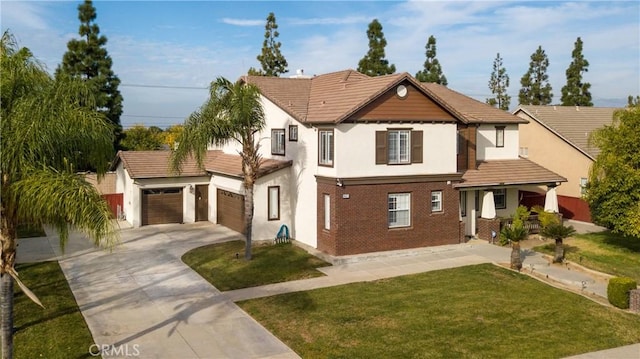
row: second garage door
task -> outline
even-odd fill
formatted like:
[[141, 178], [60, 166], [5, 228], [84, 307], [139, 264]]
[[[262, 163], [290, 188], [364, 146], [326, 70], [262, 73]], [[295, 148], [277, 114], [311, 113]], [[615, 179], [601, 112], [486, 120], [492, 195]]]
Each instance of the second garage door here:
[[144, 189], [142, 193], [142, 225], [146, 225], [172, 223], [183, 223], [183, 197], [182, 188], [160, 188], [158, 189]]
[[239, 194], [219, 189], [217, 189], [217, 223], [225, 226], [231, 229], [244, 234], [245, 230], [244, 225], [244, 196]]

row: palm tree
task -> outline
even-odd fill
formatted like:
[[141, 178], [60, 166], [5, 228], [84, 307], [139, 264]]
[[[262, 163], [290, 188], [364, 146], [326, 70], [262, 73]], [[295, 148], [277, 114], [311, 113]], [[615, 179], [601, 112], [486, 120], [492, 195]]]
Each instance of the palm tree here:
[[576, 232], [573, 226], [566, 227], [561, 223], [553, 223], [541, 228], [541, 233], [544, 237], [551, 238], [555, 240], [555, 253], [553, 261], [555, 263], [562, 263], [564, 259], [564, 255], [563, 240], [571, 236]]
[[501, 230], [501, 236], [502, 236], [511, 242], [512, 249], [510, 261], [510, 268], [520, 271], [522, 267], [522, 260], [520, 254], [520, 241], [525, 239], [528, 234], [528, 230], [524, 226], [521, 221], [513, 221], [512, 225], [505, 225]]
[[179, 172], [182, 164], [189, 156], [193, 155], [199, 167], [203, 169], [203, 161], [208, 147], [212, 144], [219, 146], [236, 141], [243, 149], [238, 152], [242, 159], [243, 184], [245, 189], [244, 204], [244, 217], [246, 242], [245, 249], [245, 259], [251, 260], [251, 252], [252, 224], [254, 210], [253, 191], [261, 161], [259, 150], [260, 146], [255, 137], [265, 126], [265, 117], [261, 103], [259, 89], [254, 85], [245, 83], [239, 79], [235, 84], [220, 76], [211, 84], [210, 97], [201, 108], [190, 115], [185, 122], [183, 130], [177, 141], [178, 145], [171, 157], [171, 167], [174, 171]]
[[2, 35], [0, 50], [1, 64], [0, 90], [1, 98], [1, 129], [2, 149], [0, 153], [1, 186], [0, 245], [0, 291], [1, 309], [0, 330], [2, 358], [13, 358], [13, 286], [14, 280], [27, 296], [42, 306], [38, 299], [18, 278], [14, 267], [17, 247], [17, 227], [19, 222], [25, 222], [52, 225], [60, 234], [60, 245], [64, 248], [71, 227], [86, 232], [97, 243], [113, 244], [118, 237], [111, 221], [112, 216], [107, 204], [93, 187], [74, 171], [74, 165], [80, 161], [92, 164], [100, 174], [104, 174], [113, 150], [113, 129], [104, 116], [89, 108], [93, 106], [92, 91], [81, 82], [62, 76], [57, 79], [52, 78], [27, 48], [18, 48], [14, 37], [7, 32]]

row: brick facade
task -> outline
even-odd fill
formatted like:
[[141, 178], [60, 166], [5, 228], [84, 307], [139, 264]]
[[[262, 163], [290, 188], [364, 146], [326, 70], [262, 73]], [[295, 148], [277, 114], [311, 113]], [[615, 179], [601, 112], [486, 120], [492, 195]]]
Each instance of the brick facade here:
[[478, 228], [477, 233], [477, 237], [484, 240], [491, 241], [493, 236], [491, 234], [493, 230], [496, 234], [496, 238], [493, 241], [497, 243], [500, 230], [500, 219], [496, 218], [497, 219], [493, 219], [477, 218], [477, 225]]
[[[461, 239], [461, 227], [459, 217], [459, 194], [447, 181], [391, 184], [363, 184], [338, 186], [333, 182], [318, 182], [317, 186], [318, 206], [317, 211], [318, 249], [332, 255], [345, 255], [460, 243]], [[401, 228], [388, 228], [388, 197], [389, 193], [411, 193], [411, 223], [409, 227]], [[443, 191], [443, 212], [431, 212], [431, 191]], [[324, 194], [330, 195], [330, 230], [324, 229]]]

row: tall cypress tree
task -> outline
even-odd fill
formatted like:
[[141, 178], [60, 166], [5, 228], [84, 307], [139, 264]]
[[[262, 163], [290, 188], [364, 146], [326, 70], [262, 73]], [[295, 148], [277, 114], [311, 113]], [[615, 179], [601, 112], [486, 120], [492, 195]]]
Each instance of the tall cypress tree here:
[[443, 73], [442, 68], [436, 56], [436, 39], [432, 34], [428, 39], [428, 40], [425, 46], [426, 52], [426, 59], [424, 63], [424, 69], [416, 73], [416, 77], [419, 81], [424, 82], [437, 83], [446, 86], [448, 83], [446, 78]]
[[509, 86], [509, 77], [506, 72], [506, 69], [503, 65], [503, 60], [498, 52], [495, 60], [494, 60], [492, 73], [489, 81], [488, 86], [494, 96], [493, 98], [487, 98], [486, 103], [505, 111], [509, 109], [511, 97], [507, 93], [507, 89]]
[[369, 49], [367, 53], [359, 62], [357, 71], [370, 76], [378, 76], [392, 74], [396, 71], [395, 65], [390, 65], [388, 60], [385, 57], [385, 48], [387, 44], [386, 39], [385, 39], [382, 26], [378, 20], [374, 19], [368, 26], [367, 35], [369, 42]]
[[122, 112], [122, 103], [123, 99], [119, 90], [120, 80], [112, 70], [112, 60], [105, 47], [108, 39], [100, 34], [99, 28], [95, 21], [97, 14], [91, 0], [86, 0], [83, 4], [78, 6], [79, 13], [78, 17], [80, 21], [79, 32], [81, 39], [72, 39], [67, 43], [68, 50], [64, 55], [61, 65], [56, 70], [56, 75], [63, 73], [82, 79], [90, 83], [96, 92], [97, 110], [103, 113], [116, 127], [115, 131], [116, 143], [121, 137], [122, 129], [120, 119]]
[[589, 64], [582, 54], [583, 43], [580, 37], [578, 37], [575, 43], [574, 49], [572, 52], [572, 61], [566, 71], [567, 84], [561, 89], [562, 93], [561, 102], [563, 106], [593, 106], [591, 99], [591, 94], [589, 91], [591, 84], [582, 82], [583, 73], [587, 72]]
[[266, 20], [265, 33], [261, 54], [256, 57], [261, 64], [262, 68], [261, 70], [257, 70], [253, 67], [249, 69], [249, 75], [254, 75], [278, 77], [281, 74], [288, 72], [287, 68], [288, 64], [285, 58], [280, 51], [281, 43], [277, 39], [279, 36], [278, 27], [274, 13], [270, 12]]
[[521, 79], [521, 85], [522, 87], [519, 92], [519, 103], [522, 105], [547, 105], [551, 103], [553, 95], [551, 85], [549, 84], [547, 70], [549, 65], [549, 61], [544, 51], [540, 45], [537, 50], [531, 56], [530, 68], [523, 76]]

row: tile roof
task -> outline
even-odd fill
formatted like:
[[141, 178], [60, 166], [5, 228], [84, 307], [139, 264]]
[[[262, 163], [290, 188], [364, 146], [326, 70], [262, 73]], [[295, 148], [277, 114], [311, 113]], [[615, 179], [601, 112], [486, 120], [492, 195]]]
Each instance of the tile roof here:
[[423, 88], [444, 107], [460, 117], [467, 123], [528, 123], [528, 121], [518, 117], [506, 111], [499, 109], [450, 89], [448, 87], [435, 83], [421, 83]]
[[[181, 173], [179, 174], [171, 172], [169, 166], [169, 159], [172, 151], [157, 150], [159, 151], [119, 151], [116, 158], [113, 168], [121, 161], [132, 179], [143, 178], [187, 177], [200, 176], [206, 176], [206, 171], [199, 169], [195, 160], [191, 158], [184, 162]], [[214, 151], [208, 151], [209, 154]]]
[[[213, 151], [216, 152], [215, 157], [211, 160], [207, 160], [205, 167], [208, 172], [241, 178], [243, 177], [242, 170], [242, 160], [241, 156], [237, 155], [223, 153], [222, 151]], [[280, 169], [288, 167], [292, 165], [292, 160], [285, 161], [270, 159], [262, 159], [262, 160], [258, 175], [260, 177], [276, 171]]]
[[597, 129], [613, 123], [613, 113], [621, 108], [605, 107], [588, 107], [566, 106], [543, 106], [521, 105], [514, 111], [514, 115], [520, 111], [525, 113], [555, 134], [593, 159], [598, 155], [599, 149], [589, 144], [589, 137], [592, 132]]
[[311, 78], [286, 78], [259, 76], [243, 76], [242, 80], [248, 83], [252, 83], [258, 87], [263, 95], [272, 102], [277, 105], [295, 119], [301, 122], [305, 122], [307, 116], [307, 112], [309, 97], [311, 86]]
[[519, 158], [520, 159], [502, 160], [492, 160], [480, 162], [476, 170], [467, 170], [462, 177], [462, 182], [454, 185], [457, 188], [482, 187], [494, 186], [530, 184], [535, 185], [560, 182], [566, 182], [567, 179], [527, 159]]
[[[121, 160], [131, 179], [186, 177], [207, 176], [209, 172], [242, 178], [242, 161], [239, 155], [226, 154], [219, 150], [209, 150], [206, 154], [205, 160], [203, 164], [205, 170], [199, 169], [194, 158], [190, 157], [183, 163], [182, 170], [179, 174], [170, 172], [169, 162], [171, 151], [119, 151], [117, 155], [116, 160], [112, 166], [113, 170]], [[264, 159], [259, 172], [260, 177], [291, 165], [292, 161], [282, 161], [270, 159]]]
[[527, 121], [505, 111], [500, 110], [437, 84], [421, 83], [407, 73], [401, 73], [374, 77], [370, 77], [354, 70], [349, 69], [341, 71], [320, 75], [308, 78], [286, 78], [251, 76], [241, 77], [245, 82], [255, 84], [266, 98], [277, 105], [294, 118], [303, 123], [338, 123], [345, 120], [397, 84], [403, 81], [408, 81], [430, 98], [461, 121], [465, 123], [527, 123]]

